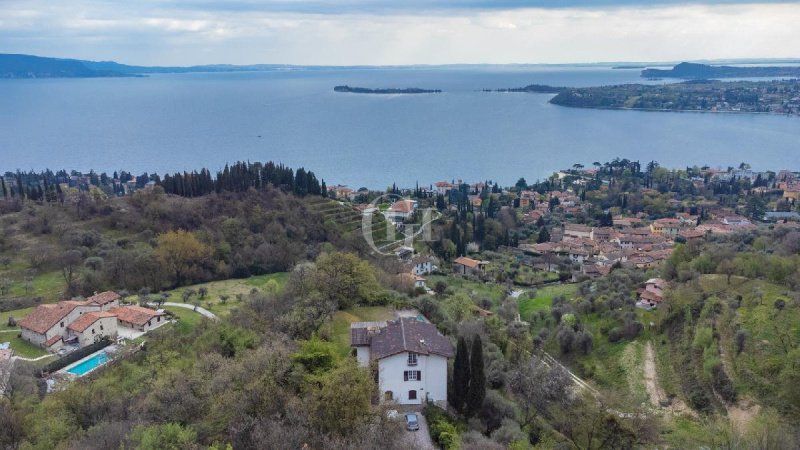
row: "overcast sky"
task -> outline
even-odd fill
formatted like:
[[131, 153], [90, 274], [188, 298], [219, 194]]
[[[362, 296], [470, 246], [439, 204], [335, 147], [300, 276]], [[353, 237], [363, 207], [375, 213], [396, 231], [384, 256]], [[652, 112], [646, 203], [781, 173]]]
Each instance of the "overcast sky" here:
[[684, 1], [584, 0], [463, 0], [455, 3], [441, 0], [231, 0], [0, 0], [0, 53], [20, 53], [99, 60], [112, 60], [132, 64], [163, 65], [275, 63], [341, 65], [360, 64], [557, 63], [612, 61], [666, 61], [732, 58], [773, 58], [800, 57], [800, 2], [777, 1], [757, 3], [729, 0]]

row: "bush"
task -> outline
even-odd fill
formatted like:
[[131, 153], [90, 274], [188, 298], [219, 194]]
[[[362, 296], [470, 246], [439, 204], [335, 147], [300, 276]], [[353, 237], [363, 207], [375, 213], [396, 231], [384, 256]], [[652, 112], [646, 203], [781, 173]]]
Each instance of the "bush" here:
[[446, 412], [430, 403], [428, 403], [423, 410], [423, 414], [427, 419], [431, 436], [433, 440], [441, 446], [445, 450], [458, 450], [461, 446], [459, 431], [456, 425], [456, 421]]
[[711, 369], [713, 386], [716, 392], [726, 401], [730, 403], [735, 402], [737, 397], [735, 389], [730, 379], [727, 375], [722, 364], [721, 363], [716, 365]]

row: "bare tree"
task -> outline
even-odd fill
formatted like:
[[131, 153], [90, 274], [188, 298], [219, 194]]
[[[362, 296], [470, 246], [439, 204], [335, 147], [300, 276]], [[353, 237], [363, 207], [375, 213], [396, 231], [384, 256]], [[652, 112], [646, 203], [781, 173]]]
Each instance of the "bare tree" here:
[[566, 408], [572, 401], [572, 382], [567, 372], [560, 365], [548, 366], [538, 358], [532, 357], [527, 364], [520, 365], [510, 373], [508, 383], [510, 389], [520, 407], [522, 414], [522, 426], [531, 425], [539, 415], [549, 418], [552, 413], [552, 407], [559, 405]]

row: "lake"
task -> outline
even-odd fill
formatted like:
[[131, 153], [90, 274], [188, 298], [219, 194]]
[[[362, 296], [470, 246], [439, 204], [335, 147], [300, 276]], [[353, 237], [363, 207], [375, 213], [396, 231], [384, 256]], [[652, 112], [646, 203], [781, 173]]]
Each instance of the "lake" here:
[[[485, 93], [480, 89], [518, 87], [534, 83], [578, 87], [642, 81], [637, 70], [619, 70], [598, 66], [481, 66], [475, 67], [438, 67], [294, 70], [269, 72], [155, 75], [143, 78], [0, 80], [0, 171], [56, 169], [111, 171], [122, 169], [137, 173], [222, 168], [226, 162], [272, 160], [313, 170], [330, 185], [339, 183], [357, 187], [384, 188], [394, 182], [401, 186], [428, 185], [439, 180], [493, 180], [508, 186], [522, 176], [530, 181], [547, 177], [552, 172], [579, 162], [587, 166], [619, 157], [645, 162], [655, 160], [668, 167], [708, 164], [725, 167], [747, 161], [756, 169], [800, 169], [800, 118], [781, 116], [586, 110], [549, 105], [549, 94]], [[335, 93], [332, 87], [342, 84], [363, 87], [416, 87], [446, 91], [440, 94], [386, 95]]]

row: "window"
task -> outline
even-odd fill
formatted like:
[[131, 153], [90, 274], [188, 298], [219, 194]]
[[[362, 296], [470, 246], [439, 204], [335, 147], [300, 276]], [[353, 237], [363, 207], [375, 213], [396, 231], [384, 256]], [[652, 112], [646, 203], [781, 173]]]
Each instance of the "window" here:
[[421, 371], [404, 371], [404, 381], [421, 381]]
[[93, 328], [91, 331], [92, 334], [95, 334], [95, 330]]
[[417, 398], [417, 391], [415, 390], [411, 390], [408, 392], [408, 396], [409, 400], [416, 400]]
[[103, 325], [100, 325], [100, 329], [101, 331], [104, 330]]
[[417, 354], [413, 352], [409, 352], [408, 355], [408, 364], [409, 366], [413, 366], [417, 365], [418, 361], [418, 356]]
[[60, 324], [60, 325], [63, 329], [64, 326], [64, 324], [63, 320]]

